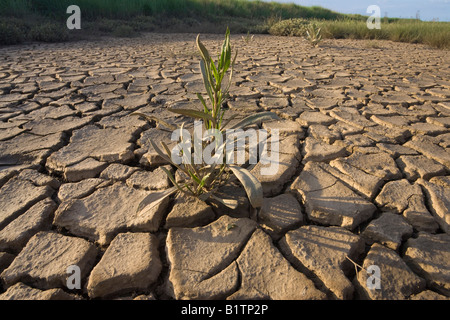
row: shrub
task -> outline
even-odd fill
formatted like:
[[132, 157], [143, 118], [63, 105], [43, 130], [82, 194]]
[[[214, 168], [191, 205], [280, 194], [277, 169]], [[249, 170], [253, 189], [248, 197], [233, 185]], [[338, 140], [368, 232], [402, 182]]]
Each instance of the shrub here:
[[270, 34], [278, 36], [303, 36], [305, 32], [306, 27], [309, 25], [309, 21], [304, 19], [297, 18], [293, 19], [282, 20], [272, 25], [269, 30]]
[[121, 25], [117, 27], [116, 27], [113, 33], [115, 37], [133, 37], [137, 35], [136, 31], [130, 26], [128, 25]]
[[97, 19], [99, 20], [95, 21], [95, 25], [99, 31], [104, 32], [110, 33], [114, 31], [117, 26], [118, 22], [117, 21], [104, 18], [102, 19]]
[[131, 26], [136, 32], [149, 32], [154, 31], [157, 24], [158, 24], [157, 21], [156, 17], [152, 16], [145, 16], [141, 15], [127, 22], [127, 25]]
[[31, 40], [46, 42], [62, 42], [67, 41], [69, 37], [67, 29], [65, 23], [53, 23], [47, 22], [49, 23], [44, 23], [35, 25], [31, 28], [30, 32], [30, 36]]
[[23, 34], [22, 34], [20, 29], [14, 24], [9, 23], [5, 22], [1, 22], [0, 25], [0, 45], [8, 45], [21, 43], [23, 40]]

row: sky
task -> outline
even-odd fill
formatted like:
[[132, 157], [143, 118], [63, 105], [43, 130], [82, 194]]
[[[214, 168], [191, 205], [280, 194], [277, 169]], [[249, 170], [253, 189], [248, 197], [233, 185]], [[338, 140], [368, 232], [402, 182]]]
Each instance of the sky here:
[[410, 18], [416, 18], [416, 14], [418, 14], [421, 20], [429, 21], [435, 18], [439, 18], [439, 21], [450, 21], [450, 0], [276, 0], [276, 2], [295, 3], [304, 6], [320, 6], [341, 13], [350, 13], [366, 15], [371, 15], [366, 12], [368, 7], [371, 5], [379, 5], [381, 12], [381, 16], [383, 17], [387, 14], [388, 17]]

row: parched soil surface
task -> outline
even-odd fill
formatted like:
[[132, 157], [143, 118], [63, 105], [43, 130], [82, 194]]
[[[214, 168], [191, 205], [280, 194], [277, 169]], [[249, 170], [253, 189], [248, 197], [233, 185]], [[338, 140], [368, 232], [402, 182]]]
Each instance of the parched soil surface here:
[[[239, 35], [232, 36], [233, 47], [239, 50], [226, 117], [236, 116], [234, 122], [257, 112], [274, 111], [281, 120], [260, 123], [260, 128], [279, 134], [280, 148], [270, 165], [277, 164], [277, 171], [267, 175], [261, 162], [251, 170], [263, 185], [265, 200], [260, 212], [251, 209], [242, 187], [236, 183], [222, 189], [220, 194], [240, 200], [235, 211], [216, 203], [206, 203], [190, 198], [175, 196], [138, 215], [138, 204], [149, 194], [172, 187], [161, 166], [174, 171], [153, 149], [149, 141], [171, 143], [170, 134], [129, 113], [140, 111], [176, 124], [193, 121], [167, 111], [167, 107], [202, 109], [195, 93], [204, 92], [194, 34], [148, 34], [139, 38], [123, 39], [114, 38], [58, 44], [30, 44], [0, 48], [0, 299], [448, 299], [450, 292], [450, 54], [420, 45], [378, 41], [326, 40], [313, 49], [304, 39], [259, 35], [248, 41]], [[211, 52], [219, 52], [222, 35], [203, 35], [203, 41]]]

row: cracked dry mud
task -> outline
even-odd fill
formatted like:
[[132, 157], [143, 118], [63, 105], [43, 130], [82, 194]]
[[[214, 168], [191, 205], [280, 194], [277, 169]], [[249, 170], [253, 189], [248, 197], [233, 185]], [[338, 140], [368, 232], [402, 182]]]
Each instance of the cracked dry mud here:
[[[261, 175], [262, 163], [252, 169], [263, 184], [265, 200], [259, 214], [254, 214], [240, 185], [230, 185], [219, 192], [239, 199], [237, 210], [182, 197], [165, 200], [144, 216], [135, 215], [138, 203], [148, 194], [171, 187], [161, 167], [171, 168], [154, 152], [149, 141], [170, 141], [170, 136], [138, 118], [127, 116], [134, 111], [149, 113], [176, 123], [191, 120], [169, 113], [166, 108], [202, 108], [194, 93], [203, 91], [193, 34], [149, 34], [137, 39], [106, 39], [59, 44], [33, 44], [0, 48], [0, 299], [429, 299], [450, 299], [450, 57], [446, 52], [419, 45], [379, 41], [379, 48], [369, 47], [365, 41], [327, 40], [318, 48], [312, 48], [302, 39], [258, 35], [247, 44], [237, 34], [232, 40], [239, 52], [227, 114], [239, 117], [268, 110], [278, 113], [280, 120], [260, 124], [263, 129], [281, 129], [278, 173], [270, 176]], [[70, 290], [66, 285], [68, 265], [80, 266], [82, 289]], [[370, 289], [368, 269], [379, 266], [380, 289]], [[202, 38], [211, 51], [218, 51], [221, 36], [206, 35]]]

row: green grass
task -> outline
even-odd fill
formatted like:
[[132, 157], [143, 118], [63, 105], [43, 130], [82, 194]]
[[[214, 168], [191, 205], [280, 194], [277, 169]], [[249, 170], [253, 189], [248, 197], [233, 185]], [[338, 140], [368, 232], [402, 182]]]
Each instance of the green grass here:
[[[323, 38], [381, 39], [415, 43], [423, 43], [438, 48], [448, 49], [450, 45], [450, 23], [442, 22], [423, 22], [410, 19], [382, 19], [382, 30], [369, 30], [366, 26], [366, 16], [342, 14], [319, 7], [305, 7], [293, 4], [260, 1], [256, 0], [52, 0], [0, 0], [0, 44], [12, 44], [30, 40], [63, 41], [67, 39], [76, 39], [85, 35], [126, 34], [130, 35], [153, 31], [166, 32], [181, 32], [222, 33], [227, 25], [233, 33], [270, 33], [280, 35], [288, 35], [301, 36], [303, 32], [295, 28], [298, 21], [313, 20], [321, 26]], [[68, 16], [66, 10], [69, 5], [77, 5], [81, 8], [82, 30], [73, 30], [68, 33], [55, 31], [55, 36], [51, 35], [52, 30], [65, 28], [65, 22]]]
[[[12, 44], [30, 40], [63, 41], [67, 39], [67, 33], [59, 32], [53, 37], [46, 32], [49, 30], [64, 29], [67, 16], [66, 10], [69, 5], [78, 5], [81, 10], [81, 20], [82, 30], [71, 30], [68, 35], [70, 39], [81, 36], [104, 35], [131, 36], [140, 32], [158, 31], [163, 32], [199, 32], [222, 33], [225, 27], [229, 27], [232, 33], [267, 33], [272, 24], [281, 20], [296, 17], [324, 19], [339, 19], [347, 16], [318, 7], [304, 7], [292, 4], [285, 4], [246, 0], [96, 0], [0, 0], [0, 14], [2, 21], [0, 31], [4, 31], [5, 36], [0, 39], [0, 44]], [[44, 23], [45, 28], [41, 27]]]
[[324, 38], [333, 38], [337, 39], [342, 38], [359, 39], [389, 40], [398, 42], [417, 43], [426, 44], [430, 46], [442, 49], [450, 49], [450, 23], [446, 22], [426, 22], [411, 20], [400, 20], [393, 22], [381, 24], [381, 29], [368, 29], [365, 22], [344, 20], [345, 21], [320, 21]]
[[[314, 20], [306, 20], [307, 24], [316, 23], [321, 29], [322, 38], [335, 39], [355, 39], [378, 40], [389, 40], [398, 42], [419, 43], [442, 49], [450, 49], [450, 23], [446, 22], [426, 22], [409, 19], [398, 19], [381, 22], [381, 29], [368, 29], [365, 21], [350, 19], [328, 20]], [[305, 36], [305, 20], [299, 19], [288, 19], [276, 23], [269, 29], [269, 33], [274, 35], [291, 36]]]
[[141, 15], [159, 15], [163, 14], [178, 17], [194, 16], [201, 17], [221, 17], [225, 16], [256, 19], [277, 16], [283, 19], [298, 17], [306, 18], [335, 19], [344, 15], [319, 7], [305, 7], [293, 4], [282, 4], [273, 2], [238, 0], [123, 0], [0, 0], [0, 6], [1, 14], [9, 16], [22, 16], [32, 12], [54, 17], [65, 17], [65, 10], [70, 5], [78, 5], [81, 9], [84, 18], [89, 19], [107, 18], [112, 19], [125, 19]]

